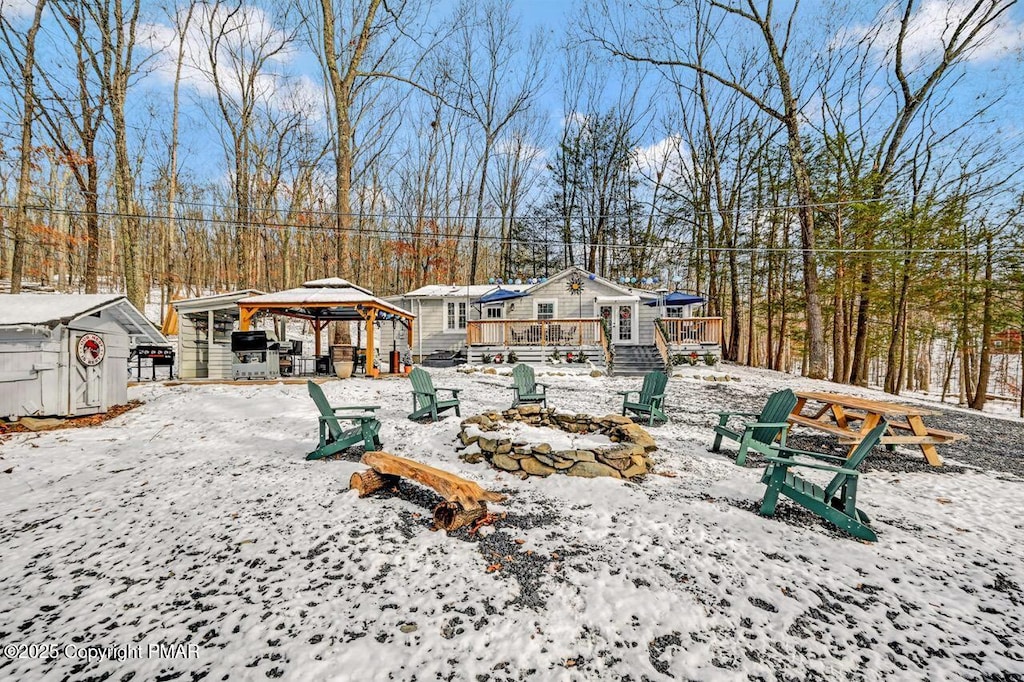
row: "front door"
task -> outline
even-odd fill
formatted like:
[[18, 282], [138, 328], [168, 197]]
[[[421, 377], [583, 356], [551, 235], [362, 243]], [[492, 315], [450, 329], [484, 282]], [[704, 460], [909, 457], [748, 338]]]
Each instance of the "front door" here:
[[602, 319], [607, 320], [610, 334], [609, 342], [614, 345], [632, 345], [637, 343], [636, 314], [636, 302], [610, 302], [599, 305], [599, 313]]
[[105, 344], [101, 335], [95, 333], [72, 331], [70, 335], [69, 389], [70, 393], [70, 414], [75, 415], [94, 414], [103, 411], [103, 370], [105, 355]]

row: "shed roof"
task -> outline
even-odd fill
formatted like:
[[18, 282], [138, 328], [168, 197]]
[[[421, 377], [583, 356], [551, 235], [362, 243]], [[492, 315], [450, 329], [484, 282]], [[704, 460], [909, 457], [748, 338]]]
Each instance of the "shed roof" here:
[[[496, 284], [464, 285], [445, 285], [436, 284], [424, 286], [410, 292], [401, 295], [402, 298], [423, 298], [427, 299], [434, 298], [478, 298], [497, 288]], [[501, 286], [506, 290], [520, 292], [530, 288], [531, 284], [506, 284]]]
[[44, 294], [22, 293], [18, 294], [0, 294], [0, 327], [15, 327], [25, 325], [44, 326], [52, 329], [62, 324], [68, 324], [79, 318], [105, 311], [135, 340], [150, 344], [167, 345], [168, 341], [150, 321], [121, 294]]
[[172, 301], [171, 305], [180, 312], [185, 311], [192, 312], [214, 310], [222, 308], [233, 308], [237, 310], [236, 305], [239, 300], [253, 296], [265, 294], [263, 291], [252, 289], [245, 289], [236, 291], [187, 299]]

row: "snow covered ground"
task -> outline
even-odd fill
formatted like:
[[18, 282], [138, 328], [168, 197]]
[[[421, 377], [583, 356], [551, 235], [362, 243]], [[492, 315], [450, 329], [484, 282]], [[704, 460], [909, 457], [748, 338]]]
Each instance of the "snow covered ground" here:
[[[862, 544], [787, 502], [774, 520], [757, 516], [760, 469], [736, 467], [728, 454], [708, 453], [716, 409], [753, 409], [778, 387], [837, 389], [834, 385], [738, 367], [701, 368], [670, 381], [667, 404], [672, 423], [655, 429], [657, 472], [639, 483], [559, 476], [525, 481], [456, 456], [457, 416], [427, 425], [409, 422], [407, 383], [402, 379], [332, 381], [323, 386], [332, 403], [379, 404], [384, 449], [453, 471], [510, 496], [493, 510], [507, 514], [479, 534], [431, 532], [429, 514], [437, 496], [414, 484], [363, 500], [345, 489], [359, 457], [307, 463], [303, 455], [316, 445], [316, 412], [302, 385], [142, 385], [131, 391], [146, 404], [96, 428], [10, 435], [0, 445], [0, 638], [7, 654], [38, 656], [0, 659], [0, 677], [8, 679], [126, 679], [453, 680], [1024, 679], [1024, 609], [1021, 504], [1024, 481], [1017, 473], [973, 468], [871, 468], [861, 479], [860, 500], [879, 534], [879, 543]], [[546, 376], [551, 406], [596, 415], [618, 410], [617, 391], [638, 387], [640, 379]], [[462, 388], [463, 415], [508, 406], [510, 377], [431, 370], [436, 385]], [[1020, 433], [1020, 421], [975, 417], [993, 432]], [[707, 382], [693, 376], [711, 373], [739, 377], [739, 382]], [[919, 452], [903, 450], [886, 461], [924, 461]]]

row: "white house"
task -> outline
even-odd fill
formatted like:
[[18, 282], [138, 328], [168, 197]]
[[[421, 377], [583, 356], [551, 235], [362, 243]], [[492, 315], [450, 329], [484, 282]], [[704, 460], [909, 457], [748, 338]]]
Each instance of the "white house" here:
[[680, 352], [720, 353], [721, 318], [692, 317], [703, 298], [665, 290], [654, 292], [613, 281], [572, 266], [547, 279], [530, 284], [511, 285], [427, 286], [391, 299], [416, 313], [420, 324], [411, 349], [414, 360], [420, 361], [436, 351], [456, 352], [466, 348], [467, 362], [476, 363], [499, 356], [505, 361], [511, 351], [519, 361], [536, 363], [568, 353], [580, 353], [599, 366], [615, 355], [619, 367], [629, 364], [646, 365], [633, 358], [648, 354], [655, 365], [668, 362], [669, 355]]
[[169, 345], [160, 331], [122, 295], [24, 294], [0, 294], [0, 416], [15, 418], [22, 416], [80, 416], [106, 412], [110, 406], [127, 403], [128, 361], [130, 348], [137, 344]]

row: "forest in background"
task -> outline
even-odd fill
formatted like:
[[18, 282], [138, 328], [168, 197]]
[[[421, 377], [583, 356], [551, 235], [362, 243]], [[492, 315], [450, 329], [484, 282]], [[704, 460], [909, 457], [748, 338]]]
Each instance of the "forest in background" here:
[[432, 283], [473, 283], [543, 276], [573, 263], [607, 277], [680, 277], [680, 288], [706, 296], [706, 315], [725, 318], [724, 355], [728, 360], [856, 384], [878, 383], [887, 391], [939, 391], [980, 410], [991, 393], [1020, 396], [1020, 377], [993, 371], [993, 335], [1024, 326], [1021, 132], [1012, 121], [1024, 33], [1015, 0], [902, 0], [866, 10], [836, 4], [776, 6], [752, 0], [598, 1], [580, 4], [558, 28], [527, 28], [511, 2], [339, 0], [141, 2], [137, 0], [0, 0], [0, 274], [14, 293], [37, 283], [63, 291], [123, 290], [140, 308], [152, 289], [163, 299], [249, 287], [272, 291], [324, 276], [341, 276], [385, 296]]

